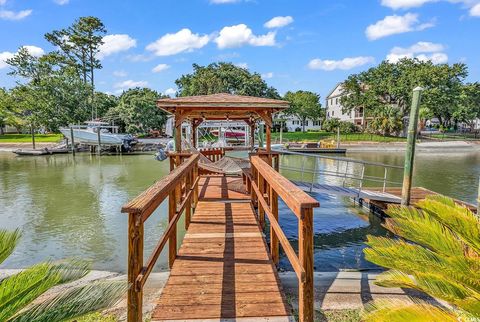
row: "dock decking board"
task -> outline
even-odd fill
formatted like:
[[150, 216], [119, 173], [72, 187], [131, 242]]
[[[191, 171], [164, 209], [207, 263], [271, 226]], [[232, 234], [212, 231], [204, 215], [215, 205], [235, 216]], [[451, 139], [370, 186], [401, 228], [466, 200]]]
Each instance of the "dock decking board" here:
[[285, 318], [284, 322], [290, 320], [291, 312], [283, 293], [276, 269], [272, 261], [260, 227], [250, 203], [246, 201], [251, 197], [228, 189], [228, 183], [237, 178], [211, 176], [200, 180], [199, 202], [170, 273], [170, 276], [157, 302], [152, 315], [152, 321], [173, 320], [193, 320], [253, 318], [257, 319], [274, 318]]

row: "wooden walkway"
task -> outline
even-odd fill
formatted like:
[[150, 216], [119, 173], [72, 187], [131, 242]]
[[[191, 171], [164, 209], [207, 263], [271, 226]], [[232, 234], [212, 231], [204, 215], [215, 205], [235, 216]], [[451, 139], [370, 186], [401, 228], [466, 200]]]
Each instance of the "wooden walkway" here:
[[189, 227], [170, 273], [170, 276], [152, 314], [152, 321], [177, 320], [207, 320], [234, 319], [280, 321], [292, 321], [290, 307], [286, 302], [277, 273], [250, 202], [250, 196], [228, 189], [228, 183], [236, 179], [225, 177], [208, 177], [199, 179], [199, 201]]

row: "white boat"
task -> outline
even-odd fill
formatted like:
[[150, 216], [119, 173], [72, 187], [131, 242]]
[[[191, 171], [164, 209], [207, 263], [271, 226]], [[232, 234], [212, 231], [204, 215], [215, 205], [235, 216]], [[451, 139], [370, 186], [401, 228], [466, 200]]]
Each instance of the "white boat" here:
[[[86, 126], [72, 126], [72, 130], [69, 128], [60, 128], [61, 133], [71, 142], [71, 133], [73, 130], [73, 134], [75, 143], [81, 143], [94, 145], [98, 144], [98, 131], [100, 131], [100, 141], [102, 145], [121, 145], [125, 143], [125, 140], [130, 140], [131, 136], [129, 135], [112, 133], [107, 130], [108, 123], [95, 121], [88, 121]], [[117, 127], [109, 127], [113, 129]]]

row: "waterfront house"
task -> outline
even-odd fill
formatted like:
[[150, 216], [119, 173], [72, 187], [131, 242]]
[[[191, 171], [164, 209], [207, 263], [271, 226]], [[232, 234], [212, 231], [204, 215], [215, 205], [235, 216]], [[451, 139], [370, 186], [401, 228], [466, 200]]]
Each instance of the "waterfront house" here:
[[330, 119], [337, 118], [341, 120], [353, 123], [364, 128], [367, 124], [369, 120], [364, 117], [363, 107], [359, 107], [349, 112], [344, 111], [341, 102], [341, 98], [345, 95], [343, 88], [342, 83], [338, 83], [335, 87], [326, 97], [326, 116], [327, 120]]

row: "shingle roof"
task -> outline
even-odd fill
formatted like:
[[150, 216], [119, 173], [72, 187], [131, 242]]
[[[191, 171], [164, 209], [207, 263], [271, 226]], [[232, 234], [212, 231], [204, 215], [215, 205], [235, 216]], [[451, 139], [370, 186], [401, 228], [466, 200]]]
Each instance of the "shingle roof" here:
[[252, 107], [256, 106], [276, 108], [288, 108], [289, 104], [288, 101], [273, 99], [239, 95], [235, 95], [226, 93], [220, 93], [218, 94], [191, 96], [171, 98], [166, 98], [157, 100], [157, 107], [164, 107], [191, 106], [200, 107], [198, 106], [207, 107], [232, 106], [245, 107]]

